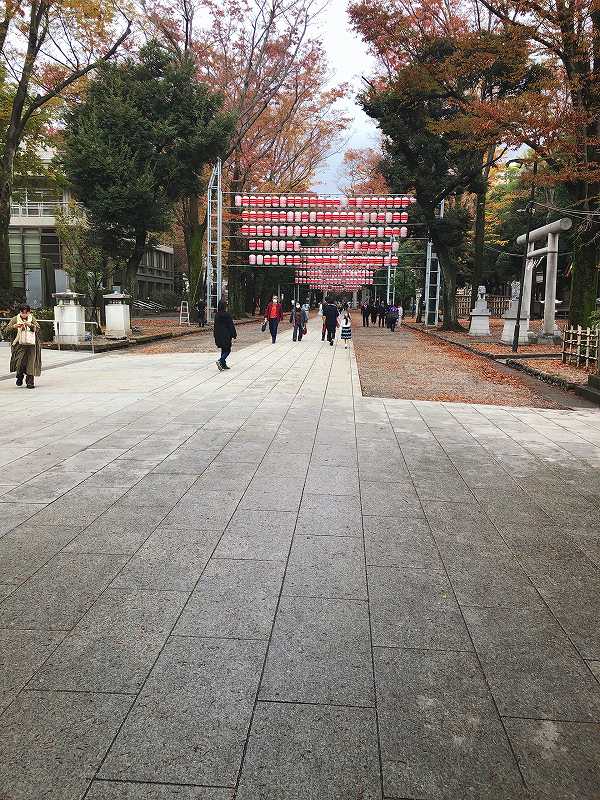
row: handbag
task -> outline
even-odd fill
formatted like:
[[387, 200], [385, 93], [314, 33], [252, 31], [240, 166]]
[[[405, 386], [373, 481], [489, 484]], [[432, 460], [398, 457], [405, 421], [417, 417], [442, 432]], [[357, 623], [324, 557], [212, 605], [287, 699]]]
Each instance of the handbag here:
[[306, 336], [307, 334], [307, 327], [308, 326], [304, 325], [303, 330], [303, 336]]
[[35, 332], [27, 328], [19, 331], [19, 335], [18, 340], [21, 345], [35, 345], [36, 341], [36, 337]]
[[261, 331], [264, 333], [266, 330], [267, 324], [266, 320], [261, 326]]

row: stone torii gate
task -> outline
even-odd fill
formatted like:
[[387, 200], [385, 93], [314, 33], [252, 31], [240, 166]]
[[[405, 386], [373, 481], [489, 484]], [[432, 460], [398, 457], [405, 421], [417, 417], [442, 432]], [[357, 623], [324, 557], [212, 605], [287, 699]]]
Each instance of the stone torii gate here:
[[[545, 255], [547, 259], [544, 310], [544, 322], [541, 337], [553, 339], [561, 334], [556, 325], [556, 291], [559, 237], [561, 233], [571, 229], [573, 221], [569, 218], [562, 218], [530, 232], [522, 300], [521, 320], [525, 322], [521, 327], [522, 333], [528, 332], [531, 300], [533, 272], [538, 259]], [[526, 235], [522, 234], [516, 241], [518, 245], [524, 245], [526, 241]], [[540, 242], [546, 239], [546, 246], [535, 249], [536, 242]]]

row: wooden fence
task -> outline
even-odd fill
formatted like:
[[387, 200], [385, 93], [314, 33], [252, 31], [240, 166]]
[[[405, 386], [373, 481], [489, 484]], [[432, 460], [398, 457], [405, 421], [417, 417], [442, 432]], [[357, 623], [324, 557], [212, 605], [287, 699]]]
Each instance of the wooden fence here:
[[564, 330], [562, 340], [562, 362], [577, 366], [583, 366], [588, 367], [593, 366], [598, 367], [598, 357], [600, 334], [600, 328], [596, 327], [592, 328], [584, 328], [579, 326], [575, 327], [569, 327]]
[[[498, 295], [487, 295], [486, 300], [492, 317], [497, 318], [501, 317], [510, 305], [510, 297]], [[456, 295], [456, 305], [457, 315], [459, 319], [463, 319], [468, 318], [470, 314], [471, 300], [470, 294]]]

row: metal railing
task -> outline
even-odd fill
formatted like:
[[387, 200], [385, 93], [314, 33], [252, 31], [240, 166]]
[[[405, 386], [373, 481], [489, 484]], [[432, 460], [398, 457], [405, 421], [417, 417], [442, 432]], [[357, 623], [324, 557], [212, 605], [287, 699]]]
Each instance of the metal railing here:
[[[91, 344], [91, 350], [92, 354], [95, 354], [94, 341], [94, 328], [99, 328], [98, 322], [89, 321], [82, 322], [74, 321], [61, 322], [53, 319], [35, 319], [40, 324], [44, 323], [51, 324], [54, 328], [56, 339], [57, 349], [61, 352], [60, 331], [61, 326], [66, 325], [70, 325], [87, 326], [91, 326], [91, 336], [90, 340]], [[9, 321], [14, 317], [0, 317], [0, 322]], [[2, 337], [4, 340], [4, 331], [2, 331]], [[70, 334], [62, 334], [66, 336]]]
[[28, 200], [24, 202], [15, 202], [11, 203], [11, 216], [30, 217], [48, 217], [55, 216], [58, 210], [66, 211], [69, 204], [62, 201], [32, 201]]

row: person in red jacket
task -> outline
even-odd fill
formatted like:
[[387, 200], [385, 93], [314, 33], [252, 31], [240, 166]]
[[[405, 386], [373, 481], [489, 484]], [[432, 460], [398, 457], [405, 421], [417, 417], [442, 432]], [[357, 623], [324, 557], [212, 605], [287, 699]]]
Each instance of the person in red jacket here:
[[265, 312], [265, 323], [268, 323], [269, 329], [272, 339], [272, 343], [275, 344], [277, 335], [278, 323], [283, 320], [283, 308], [277, 296], [273, 296], [272, 300], [267, 305]]

